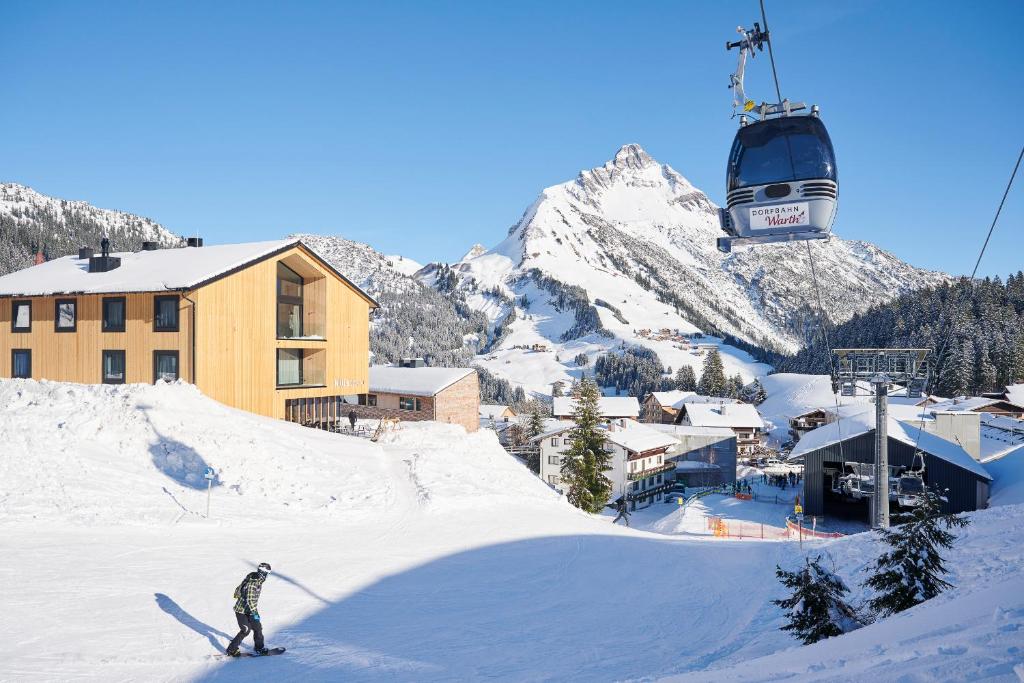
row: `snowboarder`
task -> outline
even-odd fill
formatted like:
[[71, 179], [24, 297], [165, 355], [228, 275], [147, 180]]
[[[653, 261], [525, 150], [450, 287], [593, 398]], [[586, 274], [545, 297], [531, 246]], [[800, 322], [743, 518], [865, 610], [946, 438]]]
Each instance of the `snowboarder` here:
[[258, 565], [257, 571], [249, 573], [235, 590], [234, 595], [236, 602], [234, 608], [238, 625], [240, 629], [225, 651], [230, 656], [236, 657], [240, 655], [238, 647], [251, 630], [253, 634], [255, 654], [264, 655], [269, 652], [265, 646], [260, 616], [258, 612], [257, 606], [263, 584], [271, 570], [271, 566], [265, 562]]
[[357, 418], [357, 414], [353, 408], [348, 414], [348, 418], [351, 428], [354, 432], [356, 426]]

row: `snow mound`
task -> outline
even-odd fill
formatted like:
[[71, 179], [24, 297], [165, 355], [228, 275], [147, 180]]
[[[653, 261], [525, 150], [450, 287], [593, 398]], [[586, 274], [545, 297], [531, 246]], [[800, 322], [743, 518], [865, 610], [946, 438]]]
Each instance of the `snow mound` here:
[[205, 513], [207, 485], [203, 475], [207, 466], [216, 472], [213, 490], [218, 517], [252, 514], [277, 514], [296, 509], [329, 514], [369, 509], [386, 503], [390, 484], [374, 472], [383, 454], [377, 446], [360, 439], [341, 437], [232, 409], [203, 396], [195, 387], [184, 384], [102, 386], [3, 379], [0, 383], [0, 477], [6, 483], [0, 495], [0, 520], [57, 518], [79, 522], [138, 523], [196, 518]]

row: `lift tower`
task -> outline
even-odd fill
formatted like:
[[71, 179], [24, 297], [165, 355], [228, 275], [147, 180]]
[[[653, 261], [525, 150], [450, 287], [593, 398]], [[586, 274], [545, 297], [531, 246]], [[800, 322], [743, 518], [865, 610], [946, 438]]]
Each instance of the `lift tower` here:
[[888, 388], [891, 383], [904, 384], [909, 398], [920, 398], [927, 384], [930, 349], [833, 349], [838, 360], [836, 380], [843, 396], [855, 396], [857, 392], [857, 380], [865, 380], [871, 383], [875, 404], [876, 425], [875, 430], [874, 490], [871, 502], [871, 523], [873, 528], [889, 528], [889, 474], [887, 444], [887, 406]]

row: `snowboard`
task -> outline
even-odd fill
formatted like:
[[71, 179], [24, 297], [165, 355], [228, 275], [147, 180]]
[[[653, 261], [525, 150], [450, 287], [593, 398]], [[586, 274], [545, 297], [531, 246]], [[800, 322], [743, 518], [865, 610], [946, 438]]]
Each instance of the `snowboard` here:
[[[238, 658], [249, 657], [263, 657], [283, 654], [287, 649], [284, 647], [276, 647], [268, 650], [267, 654], [261, 655], [251, 651], [240, 651], [238, 657]], [[218, 658], [225, 658], [229, 659], [236, 658], [226, 654], [217, 655]]]

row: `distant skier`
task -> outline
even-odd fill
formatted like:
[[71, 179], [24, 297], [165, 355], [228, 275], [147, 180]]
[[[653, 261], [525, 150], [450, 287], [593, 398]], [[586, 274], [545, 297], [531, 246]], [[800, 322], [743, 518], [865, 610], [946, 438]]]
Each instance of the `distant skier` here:
[[617, 515], [611, 523], [616, 524], [621, 518], [627, 527], [629, 526], [629, 514], [627, 508], [627, 502], [626, 497], [624, 494], [619, 500], [617, 511]]
[[238, 647], [251, 630], [253, 634], [255, 654], [265, 655], [269, 652], [265, 646], [260, 616], [257, 608], [262, 586], [271, 570], [271, 566], [267, 563], [260, 563], [256, 571], [249, 573], [235, 590], [234, 595], [236, 602], [234, 608], [238, 625], [240, 630], [228, 646], [226, 652], [230, 656], [236, 657], [240, 655]]
[[356, 426], [357, 420], [357, 414], [353, 408], [348, 414], [348, 421], [349, 419], [351, 429], [354, 431]]

